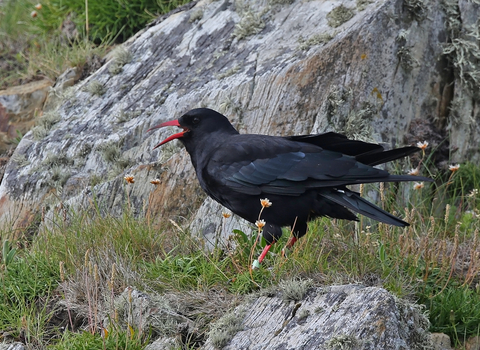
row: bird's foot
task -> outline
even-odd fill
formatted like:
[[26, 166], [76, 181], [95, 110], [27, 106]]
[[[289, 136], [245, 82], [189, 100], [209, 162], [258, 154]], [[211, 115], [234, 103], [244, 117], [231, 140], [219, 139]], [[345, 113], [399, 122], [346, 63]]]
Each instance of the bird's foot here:
[[288, 241], [284, 247], [281, 252], [282, 257], [284, 258], [288, 258], [287, 256], [287, 252], [289, 252], [292, 248], [295, 243], [298, 239], [296, 237], [292, 236], [293, 237], [290, 237]]
[[285, 246], [284, 249], [287, 248], [289, 249], [292, 248], [295, 243], [295, 242], [299, 239], [294, 236], [291, 236]]

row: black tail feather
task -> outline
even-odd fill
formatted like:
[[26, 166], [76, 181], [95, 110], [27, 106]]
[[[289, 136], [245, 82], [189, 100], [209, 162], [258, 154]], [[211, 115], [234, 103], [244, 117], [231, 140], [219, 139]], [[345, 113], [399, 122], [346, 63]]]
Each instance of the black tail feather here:
[[410, 146], [409, 147], [405, 147], [382, 152], [371, 152], [363, 154], [356, 156], [356, 160], [364, 164], [372, 166], [385, 163], [394, 160], [404, 157], [421, 150], [418, 147]]
[[409, 226], [409, 224], [364, 199], [357, 193], [346, 189], [336, 190], [322, 192], [321, 195], [331, 201], [347, 208], [353, 211], [366, 216], [370, 218], [384, 223], [401, 227]]
[[322, 134], [306, 135], [289, 136], [283, 137], [293, 141], [309, 143], [330, 151], [339, 152], [351, 156], [358, 156], [362, 154], [377, 153], [377, 152], [381, 153], [384, 149], [383, 147], [377, 144], [369, 143], [361, 141], [348, 139], [346, 136], [333, 132], [330, 132]]

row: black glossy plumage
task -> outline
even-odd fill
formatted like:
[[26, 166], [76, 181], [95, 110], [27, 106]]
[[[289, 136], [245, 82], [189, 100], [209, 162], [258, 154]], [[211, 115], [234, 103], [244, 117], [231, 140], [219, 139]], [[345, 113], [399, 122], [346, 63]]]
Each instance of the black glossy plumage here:
[[191, 110], [176, 121], [169, 122], [156, 126], [176, 125], [183, 128], [184, 132], [175, 135], [185, 146], [195, 168], [201, 187], [214, 199], [238, 215], [253, 223], [257, 220], [261, 208], [260, 199], [267, 198], [274, 204], [263, 211], [262, 217], [267, 223], [262, 234], [270, 244], [281, 236], [281, 226], [294, 226], [293, 232], [296, 237], [302, 237], [306, 232], [308, 221], [319, 216], [351, 220], [357, 220], [355, 212], [385, 223], [398, 226], [407, 226], [408, 224], [360, 197], [359, 194], [346, 188], [347, 185], [377, 182], [420, 181], [430, 181], [430, 179], [416, 176], [402, 175], [391, 175], [386, 171], [372, 167], [405, 156], [420, 150], [416, 147], [407, 147], [386, 151], [379, 145], [349, 139], [342, 135], [331, 132], [325, 134], [281, 137], [250, 134], [240, 134], [235, 130], [226, 117], [210, 109], [202, 108]]

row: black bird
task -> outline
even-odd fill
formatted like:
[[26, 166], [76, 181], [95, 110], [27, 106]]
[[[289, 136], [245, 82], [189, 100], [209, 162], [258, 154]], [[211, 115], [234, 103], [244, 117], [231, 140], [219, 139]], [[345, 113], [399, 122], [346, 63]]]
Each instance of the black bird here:
[[198, 108], [188, 112], [177, 120], [167, 121], [148, 130], [169, 126], [182, 127], [183, 131], [172, 135], [160, 143], [155, 148], [175, 139], [180, 139], [190, 156], [201, 186], [210, 197], [251, 223], [255, 223], [262, 208], [261, 199], [268, 198], [273, 205], [263, 210], [261, 218], [266, 222], [262, 232], [267, 244], [258, 260], [260, 264], [271, 246], [282, 236], [282, 226], [290, 226], [294, 236], [287, 246], [292, 246], [296, 240], [306, 234], [308, 221], [321, 216], [358, 221], [355, 212], [381, 222], [402, 227], [410, 225], [360, 197], [359, 193], [347, 189], [347, 185], [378, 182], [419, 181], [432, 181], [428, 178], [405, 175], [391, 175], [386, 171], [373, 167], [418, 151], [419, 147], [406, 147], [385, 151], [381, 145], [352, 140], [333, 132], [323, 134], [281, 137], [255, 134], [240, 134], [222, 114], [208, 108]]

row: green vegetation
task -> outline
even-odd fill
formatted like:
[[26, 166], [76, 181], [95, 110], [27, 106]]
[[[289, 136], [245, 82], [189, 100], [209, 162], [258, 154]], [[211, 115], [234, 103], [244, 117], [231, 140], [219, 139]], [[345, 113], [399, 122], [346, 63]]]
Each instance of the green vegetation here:
[[[268, 294], [274, 289], [281, 292], [285, 300], [299, 300], [310, 286], [361, 281], [369, 285], [380, 285], [399, 297], [417, 301], [426, 306], [431, 323], [431, 331], [447, 333], [459, 348], [467, 338], [480, 334], [480, 289], [479, 284], [480, 260], [478, 236], [480, 228], [479, 167], [468, 163], [460, 166], [437, 172], [435, 184], [367, 185], [359, 189], [363, 194], [380, 191], [380, 205], [411, 222], [411, 227], [399, 228], [371, 222], [363, 216], [358, 224], [322, 218], [311, 223], [308, 234], [297, 242], [286, 258], [280, 253], [290, 234], [286, 231], [281, 241], [275, 244], [259, 270], [250, 270], [253, 261], [261, 251], [264, 241], [256, 242], [257, 231], [251, 235], [237, 230], [233, 237], [234, 248], [219, 247], [210, 252], [204, 252], [202, 241], [175, 225], [158, 227], [151, 223], [148, 208], [144, 218], [133, 218], [127, 203], [122, 218], [103, 214], [102, 205], [97, 202], [83, 212], [75, 212], [62, 205], [55, 218], [44, 219], [40, 233], [34, 237], [22, 232], [0, 231], [2, 250], [0, 274], [2, 285], [2, 302], [0, 308], [0, 328], [6, 330], [13, 339], [59, 349], [81, 349], [84, 343], [90, 347], [138, 349], [157, 336], [180, 336], [185, 347], [194, 348], [202, 344], [209, 333], [216, 344], [225, 344], [241, 326], [235, 313], [210, 328], [213, 323], [239, 303], [241, 296], [260, 290]], [[136, 311], [128, 287], [148, 292], [156, 309], [165, 310], [165, 317], [160, 324], [151, 320], [138, 324], [132, 318]], [[433, 169], [427, 151], [417, 169]], [[61, 313], [64, 319], [55, 321], [53, 316]], [[180, 326], [186, 317], [190, 326]], [[223, 290], [221, 300], [216, 294]]]
[[345, 7], [344, 5], [339, 5], [341, 6], [336, 7], [331, 11], [327, 14], [327, 18], [329, 26], [336, 28], [338, 27], [349, 20], [354, 17], [355, 13], [353, 9]]
[[[189, 2], [189, 0], [136, 0], [132, 1], [100, 0], [48, 0], [44, 1], [30, 0], [4, 0], [0, 6], [0, 57], [2, 62], [0, 68], [0, 89], [45, 77], [54, 80], [68, 68], [75, 67], [88, 70], [91, 65], [94, 70], [100, 57], [102, 57], [114, 42], [123, 42], [134, 34], [159, 15], [166, 13], [181, 5]], [[121, 70], [121, 65], [131, 60], [131, 55], [117, 55], [111, 74], [118, 74]]]

